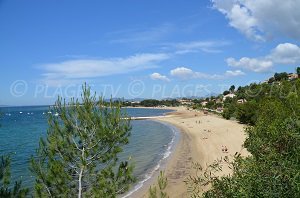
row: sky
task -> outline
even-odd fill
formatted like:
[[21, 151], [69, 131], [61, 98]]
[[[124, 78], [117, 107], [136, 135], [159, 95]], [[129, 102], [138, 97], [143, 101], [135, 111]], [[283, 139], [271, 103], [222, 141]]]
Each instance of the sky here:
[[65, 98], [80, 97], [82, 84], [86, 82], [90, 86], [92, 91], [107, 98], [154, 98], [159, 99], [198, 96], [198, 97], [221, 93], [232, 85], [241, 86], [266, 80], [276, 72], [295, 72], [295, 68], [300, 65], [300, 0], [191, 0], [187, 1], [179, 0], [168, 1], [156, 0], [118, 0], [103, 1], [95, 0], [84, 1], [64, 0], [0, 0], [0, 105], [43, 105], [53, 104], [59, 95]]

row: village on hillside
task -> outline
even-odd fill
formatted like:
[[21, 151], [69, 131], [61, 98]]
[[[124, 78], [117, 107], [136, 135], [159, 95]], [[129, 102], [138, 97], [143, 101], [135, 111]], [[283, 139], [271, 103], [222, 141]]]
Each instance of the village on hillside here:
[[259, 85], [270, 85], [268, 86], [276, 85], [280, 85], [284, 81], [294, 81], [300, 78], [300, 67], [297, 66], [296, 73], [288, 73], [284, 72], [280, 73], [276, 73], [271, 77], [263, 81], [258, 84], [254, 83], [250, 85], [243, 87], [239, 87], [237, 88], [233, 85], [227, 90], [217, 96], [212, 96], [204, 98], [195, 99], [190, 98], [170, 99], [162, 100], [148, 99], [140, 101], [134, 101], [130, 102], [128, 101], [124, 102], [124, 106], [133, 106], [138, 107], [142, 106], [149, 107], [157, 107], [180, 106], [185, 106], [190, 109], [201, 109], [205, 112], [212, 112], [220, 114], [224, 113], [224, 109], [234, 102], [237, 104], [245, 104], [248, 100], [247, 93], [247, 89], [251, 89], [251, 87]]

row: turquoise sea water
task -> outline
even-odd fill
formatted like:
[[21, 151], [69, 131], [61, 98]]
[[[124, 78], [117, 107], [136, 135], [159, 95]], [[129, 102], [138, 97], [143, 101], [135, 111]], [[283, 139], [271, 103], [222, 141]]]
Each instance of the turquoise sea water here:
[[[13, 180], [22, 179], [24, 186], [29, 187], [33, 186], [34, 179], [28, 168], [30, 156], [35, 154], [35, 151], [38, 147], [38, 142], [41, 137], [45, 137], [47, 128], [47, 117], [48, 107], [44, 106], [35, 106], [33, 107], [5, 107], [0, 108], [2, 115], [0, 119], [1, 126], [0, 129], [0, 155], [7, 154], [11, 154], [12, 158], [12, 163], [11, 170]], [[150, 177], [153, 170], [157, 168], [162, 159], [168, 156], [171, 148], [171, 144], [174, 140], [175, 132], [173, 128], [163, 123], [147, 120], [141, 120], [137, 121], [132, 121], [132, 133], [129, 144], [125, 146], [124, 151], [119, 157], [125, 159], [131, 156], [135, 165], [134, 174], [138, 179], [140, 186], [143, 181]], [[127, 111], [128, 115], [136, 117], [141, 116], [152, 116], [163, 115], [171, 110], [134, 108], [128, 108]]]

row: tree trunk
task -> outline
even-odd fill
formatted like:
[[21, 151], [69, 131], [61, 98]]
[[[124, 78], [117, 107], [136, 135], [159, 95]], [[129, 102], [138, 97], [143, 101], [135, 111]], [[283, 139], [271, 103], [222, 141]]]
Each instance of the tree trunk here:
[[82, 194], [81, 196], [82, 192], [82, 180], [83, 166], [80, 171], [78, 183], [79, 187], [78, 185], [78, 198], [81, 198]]
[[[82, 181], [84, 166], [82, 165], [80, 170], [78, 182], [78, 198], [81, 198], [82, 196]], [[82, 152], [82, 158], [84, 161], [84, 153], [85, 149], [83, 147]]]

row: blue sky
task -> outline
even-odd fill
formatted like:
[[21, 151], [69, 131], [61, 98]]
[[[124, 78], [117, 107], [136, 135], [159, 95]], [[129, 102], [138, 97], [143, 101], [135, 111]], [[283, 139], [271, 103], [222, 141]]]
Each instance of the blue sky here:
[[237, 86], [264, 80], [276, 72], [294, 72], [296, 66], [300, 66], [300, 15], [297, 9], [300, 5], [300, 1], [292, 0], [281, 1], [277, 0], [217, 0], [163, 1], [159, 0], [145, 1], [138, 0], [118, 1], [114, 0], [108, 1], [74, 1], [70, 0], [58, 1], [47, 1], [29, 0], [25, 1], [9, 0], [1, 0], [0, 5], [0, 63], [1, 67], [0, 84], [0, 105], [30, 105], [53, 104], [58, 94], [66, 98], [79, 96], [81, 83], [86, 82], [91, 85], [92, 90], [107, 97], [144, 98], [159, 98], [194, 96], [203, 96], [224, 91], [233, 83]]

